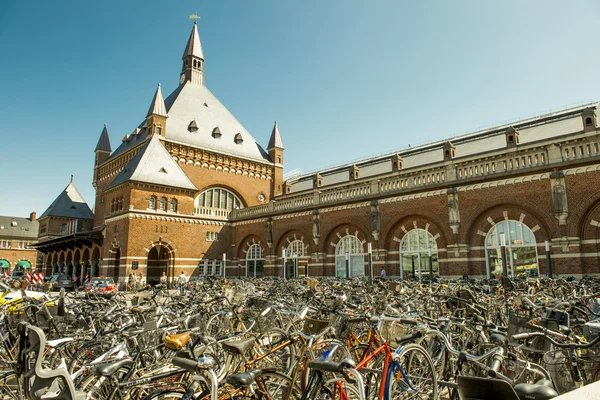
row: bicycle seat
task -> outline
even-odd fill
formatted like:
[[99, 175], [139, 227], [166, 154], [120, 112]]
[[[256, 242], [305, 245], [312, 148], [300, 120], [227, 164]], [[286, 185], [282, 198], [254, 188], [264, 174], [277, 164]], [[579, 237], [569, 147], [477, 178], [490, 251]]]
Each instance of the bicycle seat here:
[[238, 354], [242, 355], [252, 347], [254, 343], [255, 339], [252, 337], [240, 340], [230, 341], [226, 341], [222, 343], [223, 349], [231, 353]]
[[508, 342], [508, 340], [506, 336], [498, 333], [494, 333], [490, 335], [490, 343], [492, 343], [501, 346], [506, 346]]
[[191, 336], [191, 332], [185, 332], [180, 334], [174, 334], [166, 335], [164, 339], [165, 347], [176, 350], [181, 350], [188, 342]]
[[96, 366], [94, 370], [95, 375], [99, 376], [108, 377], [112, 376], [115, 373], [122, 367], [133, 363], [133, 360], [129, 359], [122, 359], [110, 362], [101, 364]]
[[264, 369], [257, 369], [241, 373], [231, 375], [226, 378], [227, 383], [228, 383], [235, 387], [246, 387], [250, 385], [255, 382], [256, 378], [260, 376], [266, 372], [274, 372], [277, 370], [274, 368], [266, 368]]
[[551, 399], [557, 397], [558, 393], [554, 389], [551, 382], [546, 380], [542, 380], [532, 384], [519, 384], [515, 385], [514, 390], [516, 392], [520, 399], [543, 400]]

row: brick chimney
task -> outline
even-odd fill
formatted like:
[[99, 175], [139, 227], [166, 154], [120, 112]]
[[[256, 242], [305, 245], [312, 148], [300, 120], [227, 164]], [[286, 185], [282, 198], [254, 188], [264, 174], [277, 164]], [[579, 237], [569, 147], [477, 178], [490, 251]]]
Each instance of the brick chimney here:
[[31, 222], [35, 222], [36, 218], [36, 214], [37, 215], [35, 211], [34, 211], [30, 213], [30, 218]]

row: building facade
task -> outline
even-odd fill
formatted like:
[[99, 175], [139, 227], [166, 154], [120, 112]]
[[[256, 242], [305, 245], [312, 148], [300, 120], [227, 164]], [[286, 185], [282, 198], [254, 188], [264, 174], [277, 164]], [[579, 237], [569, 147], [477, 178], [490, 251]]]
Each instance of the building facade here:
[[367, 260], [371, 255], [376, 275], [383, 266], [390, 276], [414, 277], [432, 274], [446, 276], [491, 276], [500, 273], [504, 253], [509, 275], [536, 276], [547, 273], [549, 251], [555, 273], [578, 275], [599, 273], [600, 252], [600, 147], [596, 117], [598, 104], [592, 103], [437, 142], [289, 179], [283, 179], [284, 147], [278, 124], [274, 125], [265, 151], [204, 85], [204, 56], [195, 23], [183, 55], [179, 86], [165, 99], [159, 84], [145, 119], [112, 150], [106, 126], [95, 148], [94, 185], [96, 192], [94, 213], [78, 216], [80, 230], [54, 238], [41, 232], [37, 248], [43, 253], [46, 270], [82, 265], [76, 272], [108, 275], [122, 280], [132, 272], [144, 276], [148, 282], [156, 282], [163, 271], [173, 278], [183, 270], [187, 275], [266, 276], [362, 276], [368, 273]]
[[25, 218], [5, 216], [0, 216], [0, 274], [9, 273], [13, 271], [34, 271], [37, 263], [37, 252], [32, 246], [37, 242], [38, 238], [39, 223], [36, 218], [36, 212], [32, 212], [29, 218]]

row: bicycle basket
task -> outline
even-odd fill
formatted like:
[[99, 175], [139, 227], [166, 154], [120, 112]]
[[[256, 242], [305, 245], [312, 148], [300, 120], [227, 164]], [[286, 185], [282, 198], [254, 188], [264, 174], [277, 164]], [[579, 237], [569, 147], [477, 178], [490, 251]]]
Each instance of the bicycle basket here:
[[305, 335], [315, 335], [321, 332], [329, 325], [329, 321], [325, 320], [321, 320], [310, 318], [305, 318], [304, 325], [302, 330]]
[[[576, 388], [571, 372], [571, 364], [569, 356], [568, 349], [560, 349], [545, 353], [543, 359], [546, 365], [547, 370], [551, 376], [554, 383], [559, 394], [565, 393]], [[581, 349], [577, 351], [578, 354], [577, 361], [579, 369], [583, 378], [583, 383], [586, 385], [600, 380], [600, 348], [593, 348], [591, 349]]]
[[[508, 333], [508, 337], [519, 333], [530, 332], [534, 330], [529, 324], [531, 317], [527, 316], [521, 316], [510, 312], [509, 316]], [[550, 350], [550, 342], [541, 337], [535, 337], [529, 346], [524, 348], [524, 350], [540, 354], [540, 355]], [[558, 325], [556, 321], [543, 319], [538, 325], [545, 328], [558, 331]]]
[[155, 320], [144, 322], [143, 327], [144, 331], [137, 336], [137, 341], [141, 348], [146, 348], [154, 346], [158, 346], [163, 340], [165, 333], [163, 329], [159, 329]]
[[335, 337], [340, 340], [346, 340], [350, 335], [351, 331], [350, 327], [348, 323], [348, 318], [342, 315], [336, 314], [330, 314], [328, 326], [332, 326], [335, 330]]

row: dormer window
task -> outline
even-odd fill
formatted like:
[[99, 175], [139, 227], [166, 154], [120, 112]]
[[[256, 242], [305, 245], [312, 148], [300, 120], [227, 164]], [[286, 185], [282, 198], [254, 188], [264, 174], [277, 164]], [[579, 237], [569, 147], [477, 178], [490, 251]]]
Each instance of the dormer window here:
[[156, 134], [160, 136], [162, 133], [162, 128], [159, 126], [157, 126], [156, 129]]
[[509, 137], [508, 135], [508, 140], [510, 143], [514, 142], [514, 137], [515, 136], [511, 135]]
[[198, 127], [196, 121], [194, 120], [192, 121], [191, 121], [188, 127], [188, 130], [193, 133], [197, 132], [198, 131]]
[[215, 138], [219, 138], [223, 135], [222, 134], [220, 130], [219, 127], [217, 127], [213, 129], [212, 136]]
[[585, 120], [586, 127], [587, 126], [591, 126], [593, 122], [592, 118], [591, 117], [587, 117]]
[[242, 136], [240, 132], [239, 132], [235, 135], [234, 140], [234, 141], [236, 144], [240, 144], [244, 141], [243, 140]]

